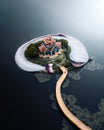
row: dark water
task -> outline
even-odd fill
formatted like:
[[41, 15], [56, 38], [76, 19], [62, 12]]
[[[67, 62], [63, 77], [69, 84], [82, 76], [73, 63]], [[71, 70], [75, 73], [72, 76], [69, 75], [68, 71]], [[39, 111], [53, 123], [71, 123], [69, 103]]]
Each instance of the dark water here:
[[[38, 130], [42, 129], [47, 130], [64, 130], [62, 122], [64, 115], [59, 111], [55, 111], [52, 107], [52, 100], [50, 99], [50, 95], [55, 92], [55, 84], [57, 80], [54, 75], [51, 75], [49, 81], [42, 83], [38, 82], [37, 78], [34, 75], [34, 73], [28, 73], [23, 71], [19, 69], [15, 63], [14, 58], [15, 53], [18, 47], [22, 44], [35, 37], [47, 34], [61, 32], [75, 37], [82, 41], [86, 47], [90, 56], [94, 56], [94, 61], [100, 65], [104, 66], [104, 17], [104, 10], [103, 6], [104, 4], [103, 0], [96, 0], [88, 1], [84, 2], [80, 0], [78, 2], [74, 0], [66, 0], [61, 2], [61, 4], [59, 0], [22, 0], [0, 0], [0, 62], [1, 84], [0, 98], [1, 106], [0, 104], [1, 114], [1, 120], [0, 124], [9, 128], [24, 130], [24, 129], [33, 130], [33, 129]], [[61, 91], [67, 95], [70, 94], [74, 95], [77, 100], [76, 105], [81, 107], [82, 109], [87, 108], [90, 112], [92, 114], [99, 112], [97, 105], [100, 103], [101, 98], [104, 98], [104, 69], [92, 71], [84, 69], [80, 72], [81, 80], [74, 80], [68, 76], [67, 80], [71, 81], [69, 86]], [[97, 122], [99, 126], [90, 125], [96, 130], [104, 129], [104, 119], [100, 117], [100, 121]], [[76, 129], [73, 125], [69, 123], [72, 130]]]

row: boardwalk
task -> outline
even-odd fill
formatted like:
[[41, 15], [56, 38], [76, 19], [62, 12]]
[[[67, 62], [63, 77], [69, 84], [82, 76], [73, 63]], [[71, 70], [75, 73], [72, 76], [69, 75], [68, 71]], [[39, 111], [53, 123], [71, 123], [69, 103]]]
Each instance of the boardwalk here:
[[61, 109], [67, 118], [71, 121], [81, 130], [93, 130], [91, 128], [86, 125], [81, 121], [74, 115], [70, 112], [70, 111], [66, 106], [63, 101], [61, 94], [61, 85], [65, 78], [66, 78], [67, 74], [68, 73], [66, 68], [63, 66], [59, 68], [61, 69], [63, 73], [62, 74], [58, 80], [56, 84], [56, 95], [57, 101]]

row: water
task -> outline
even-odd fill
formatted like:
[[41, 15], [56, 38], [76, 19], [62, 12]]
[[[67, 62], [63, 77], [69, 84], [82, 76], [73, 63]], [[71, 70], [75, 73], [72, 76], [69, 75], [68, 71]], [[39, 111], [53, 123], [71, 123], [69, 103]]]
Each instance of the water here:
[[[59, 0], [43, 0], [45, 1], [37, 0], [24, 0], [20, 1], [12, 0], [1, 0], [0, 3], [0, 62], [1, 84], [1, 89], [0, 93], [1, 97], [1, 117], [2, 121], [0, 124], [8, 128], [19, 129], [26, 129], [30, 130], [34, 129], [38, 130], [42, 129], [49, 130], [63, 130], [68, 129], [76, 130], [75, 126], [67, 120], [60, 110], [54, 110], [52, 106], [55, 101], [50, 98], [51, 94], [55, 94], [55, 84], [59, 75], [56, 78], [56, 74], [48, 76], [48, 80], [44, 82], [39, 82], [34, 73], [28, 73], [19, 69], [15, 63], [14, 58], [15, 53], [18, 47], [22, 44], [32, 39], [32, 38], [47, 34], [61, 32], [66, 34], [71, 35], [79, 39], [86, 47], [90, 56], [94, 56], [94, 60], [95, 62], [89, 70], [88, 67], [83, 68], [72, 76], [72, 73], [69, 74], [64, 85], [62, 89], [62, 93], [67, 96], [72, 94], [76, 100], [76, 102], [72, 107], [73, 112], [76, 112], [76, 115], [80, 115], [80, 118], [86, 122], [86, 117], [83, 117], [83, 113], [90, 113], [91, 117], [87, 122], [89, 124], [93, 127], [94, 130], [100, 130], [104, 129], [104, 123], [103, 118], [100, 114], [104, 115], [104, 110], [102, 106], [100, 111], [97, 106], [102, 103], [103, 105], [104, 91], [104, 69], [94, 69], [94, 64], [104, 66], [104, 27], [104, 17], [103, 13], [104, 11], [103, 4], [104, 6], [103, 0], [95, 0], [83, 2], [80, 0], [78, 2], [74, 0], [63, 0], [61, 4]], [[80, 110], [81, 114], [78, 114], [78, 110]], [[92, 120], [97, 116], [96, 120]], [[97, 123], [97, 126], [93, 125]]]

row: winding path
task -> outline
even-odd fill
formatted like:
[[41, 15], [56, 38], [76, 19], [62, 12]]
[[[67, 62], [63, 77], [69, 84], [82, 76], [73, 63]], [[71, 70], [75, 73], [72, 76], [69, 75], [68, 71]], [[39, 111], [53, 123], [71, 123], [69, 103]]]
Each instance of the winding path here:
[[56, 95], [57, 101], [61, 109], [67, 118], [71, 121], [81, 130], [93, 130], [91, 128], [86, 125], [81, 121], [74, 115], [71, 113], [64, 103], [64, 102], [61, 95], [61, 85], [64, 80], [66, 77], [68, 72], [66, 68], [63, 66], [61, 67], [60, 68], [62, 72], [63, 72], [59, 79], [58, 80], [56, 84]]

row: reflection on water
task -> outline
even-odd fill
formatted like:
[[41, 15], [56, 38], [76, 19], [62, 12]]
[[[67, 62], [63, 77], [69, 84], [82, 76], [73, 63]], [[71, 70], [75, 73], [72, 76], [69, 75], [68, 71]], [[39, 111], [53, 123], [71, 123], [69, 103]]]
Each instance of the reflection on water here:
[[75, 72], [77, 71], [72, 71], [67, 75], [70, 77], [75, 80], [80, 80], [80, 78], [81, 80], [80, 71]]
[[[73, 126], [72, 126], [71, 122], [70, 122], [65, 118], [63, 118], [62, 121], [62, 126], [63, 126], [62, 130], [73, 130]], [[74, 129], [75, 129], [75, 128], [74, 127]], [[76, 128], [76, 130], [77, 130], [77, 129]]]
[[[104, 123], [104, 100], [102, 97], [100, 103], [98, 103], [98, 111], [92, 114], [88, 109], [89, 108], [82, 108], [76, 104], [77, 100], [75, 96], [71, 94], [62, 93], [62, 97], [65, 103], [72, 113], [76, 115], [79, 119], [85, 123], [93, 129], [96, 130], [101, 130], [102, 126]], [[104, 65], [102, 65], [98, 63], [93, 60], [94, 61], [92, 61], [88, 63], [82, 68], [76, 71], [77, 70], [73, 71], [70, 71], [67, 78], [64, 82], [62, 86], [64, 88], [69, 87], [71, 83], [70, 82], [70, 78], [74, 79], [75, 80], [80, 80], [81, 78], [81, 72], [85, 71], [83, 70], [93, 71], [98, 70], [102, 70], [104, 69]], [[39, 80], [38, 81], [42, 83], [45, 82], [49, 81], [51, 77], [51, 75], [46, 73], [35, 73], [35, 77]], [[78, 129], [72, 125], [66, 118], [63, 118], [62, 121], [62, 128], [63, 126], [62, 130], [73, 130]], [[57, 103], [56, 98], [54, 93], [53, 92], [50, 96], [50, 98], [52, 102], [52, 108], [55, 110], [59, 110], [59, 107]], [[60, 76], [60, 74], [56, 74], [55, 78], [56, 78], [57, 81]]]
[[83, 69], [85, 69], [91, 71], [100, 70], [104, 69], [104, 65], [102, 65], [98, 63], [93, 60], [94, 61], [90, 62], [86, 65], [85, 65]]
[[[64, 93], [65, 94], [62, 94], [63, 99], [66, 105], [74, 115], [76, 115], [78, 118], [89, 126], [94, 130], [101, 130], [102, 126], [104, 122], [104, 98], [101, 98], [100, 104], [99, 102], [98, 104], [98, 111], [92, 114], [90, 112], [87, 108], [82, 108], [76, 104], [77, 99], [76, 98], [74, 95], [70, 95], [69, 93], [69, 95]], [[70, 130], [68, 129], [72, 130], [76, 128], [73, 128], [73, 127], [68, 120], [63, 118], [62, 121], [62, 126], [63, 126], [62, 130]], [[50, 96], [50, 98], [52, 101], [52, 108], [55, 110], [59, 110], [59, 108], [55, 98], [55, 94], [53, 92]]]
[[41, 84], [42, 83], [49, 81], [51, 76], [49, 73], [35, 73], [35, 76]]
[[[83, 67], [80, 69], [76, 71], [77, 70], [73, 71], [75, 70], [69, 72], [68, 77], [69, 77], [75, 80], [80, 80], [81, 78], [80, 74], [81, 74], [82, 71], [87, 70], [89, 71], [102, 70], [104, 69], [104, 65], [102, 65], [93, 60], [94, 61], [89, 62]], [[37, 78], [40, 83], [46, 82], [50, 80], [51, 76], [49, 73], [35, 73], [35, 77]], [[70, 83], [69, 79], [66, 79], [62, 86], [63, 88], [68, 87]], [[57, 81], [60, 76], [60, 74], [56, 74], [55, 79], [56, 77]]]
[[62, 88], [70, 87], [69, 86], [70, 82], [67, 78], [63, 84], [62, 83]]
[[71, 71], [68, 75], [69, 77], [75, 80], [80, 80], [81, 78], [80, 73], [85, 70], [92, 71], [99, 70], [103, 70], [104, 69], [104, 65], [102, 65], [98, 63], [93, 60], [94, 61], [89, 62], [82, 68], [76, 71]]

